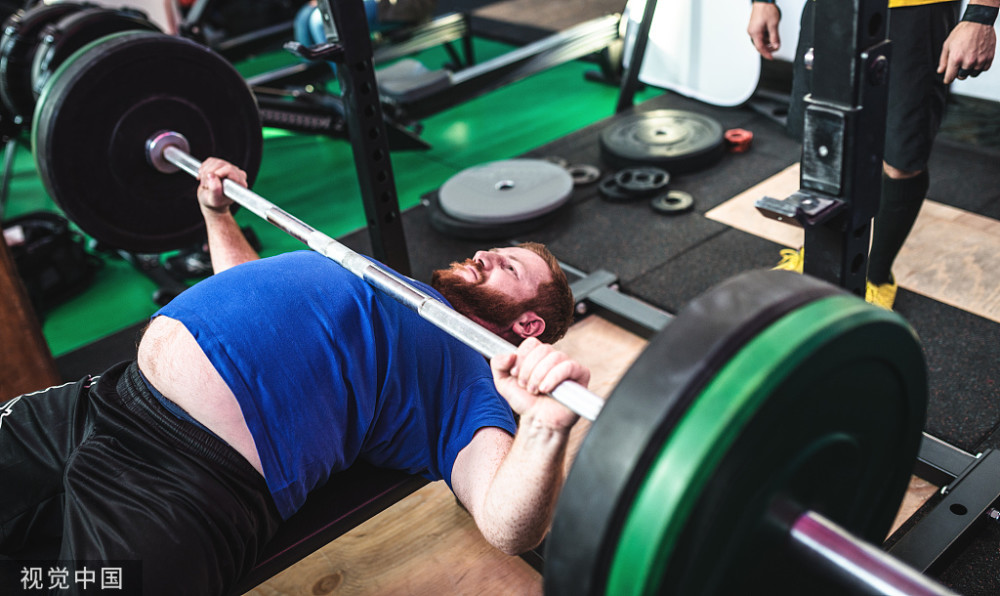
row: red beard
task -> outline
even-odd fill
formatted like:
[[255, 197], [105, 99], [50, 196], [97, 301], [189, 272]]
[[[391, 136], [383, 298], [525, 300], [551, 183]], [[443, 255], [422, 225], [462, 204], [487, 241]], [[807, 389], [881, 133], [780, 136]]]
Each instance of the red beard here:
[[[524, 304], [515, 302], [508, 296], [496, 290], [481, 286], [484, 279], [482, 266], [470, 258], [461, 263], [453, 263], [449, 269], [433, 271], [431, 285], [443, 295], [457, 311], [471, 318], [475, 318], [506, 331], [517, 318], [526, 311]], [[467, 281], [455, 271], [455, 266], [471, 266], [480, 273], [479, 281], [474, 282]]]

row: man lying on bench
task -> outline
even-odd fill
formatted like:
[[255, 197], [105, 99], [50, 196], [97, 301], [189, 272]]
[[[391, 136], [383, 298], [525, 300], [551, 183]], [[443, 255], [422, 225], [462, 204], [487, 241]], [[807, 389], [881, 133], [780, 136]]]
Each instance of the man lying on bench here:
[[302, 505], [310, 491], [357, 461], [446, 481], [473, 517], [486, 539], [504, 552], [517, 553], [536, 547], [548, 529], [561, 482], [568, 435], [578, 416], [544, 394], [566, 379], [587, 385], [590, 371], [545, 343], [561, 338], [572, 320], [573, 301], [565, 276], [547, 250], [535, 243], [486, 251], [434, 274], [432, 292], [491, 331], [520, 345], [515, 353], [496, 356], [489, 365], [473, 350], [325, 257], [307, 250], [258, 260], [230, 213], [230, 200], [221, 193], [223, 178], [247, 185], [244, 171], [212, 157], [200, 168], [198, 198], [206, 224], [215, 275], [190, 288], [154, 315], [138, 346], [137, 362], [118, 364], [99, 376], [7, 401], [0, 417], [0, 464], [5, 480], [0, 496], [0, 553], [13, 558], [70, 562], [141, 561], [142, 594], [227, 593], [252, 568], [277, 528]]

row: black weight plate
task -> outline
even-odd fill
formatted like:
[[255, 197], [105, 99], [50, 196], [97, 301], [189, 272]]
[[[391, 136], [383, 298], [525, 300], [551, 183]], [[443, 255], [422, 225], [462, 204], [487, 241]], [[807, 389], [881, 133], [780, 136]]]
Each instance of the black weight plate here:
[[791, 555], [789, 531], [803, 511], [817, 511], [868, 544], [879, 545], [887, 534], [904, 496], [921, 441], [927, 400], [926, 367], [917, 337], [901, 317], [848, 294], [822, 299], [791, 312], [750, 340], [701, 391], [660, 451], [632, 505], [616, 549], [607, 587], [608, 594], [759, 594], [798, 593], [837, 596], [845, 592], [845, 584], [831, 581], [827, 572]]
[[619, 169], [641, 166], [649, 166], [661, 168], [676, 174], [690, 172], [710, 166], [723, 157], [726, 148], [723, 127], [712, 118], [692, 112], [680, 110], [654, 110], [622, 117], [613, 122], [601, 132], [599, 140], [602, 158], [610, 165]]
[[620, 189], [638, 198], [644, 198], [663, 191], [670, 183], [670, 174], [663, 169], [650, 167], [641, 167], [639, 168], [627, 168], [616, 173], [615, 179]]
[[144, 14], [134, 10], [117, 10], [93, 7], [67, 15], [45, 27], [39, 39], [38, 47], [34, 55], [31, 68], [31, 81], [33, 94], [36, 99], [47, 81], [58, 67], [74, 53], [89, 43], [111, 34], [127, 31], [139, 30], [160, 32], [160, 28], [147, 19]]
[[545, 594], [573, 596], [603, 593], [615, 547], [635, 496], [666, 439], [703, 387], [747, 341], [789, 312], [817, 300], [844, 292], [840, 289], [811, 277], [783, 271], [752, 271], [726, 281], [692, 301], [648, 345], [617, 386], [585, 438], [562, 491], [546, 547], [545, 564]]
[[437, 192], [433, 192], [422, 198], [422, 203], [427, 209], [429, 222], [433, 228], [444, 235], [467, 240], [488, 240], [511, 239], [532, 232], [545, 225], [554, 221], [563, 215], [569, 207], [569, 202], [557, 209], [531, 219], [497, 224], [464, 221], [451, 216], [441, 208]]
[[65, 16], [92, 5], [66, 2], [52, 4], [37, 4], [29, 9], [16, 12], [6, 20], [2, 37], [0, 37], [0, 99], [9, 111], [15, 116], [30, 120], [35, 104], [35, 96], [32, 89], [31, 70], [35, 53], [38, 47], [40, 34], [45, 27]]
[[565, 167], [571, 176], [575, 186], [582, 186], [590, 184], [600, 179], [601, 173], [599, 169], [595, 166], [587, 164], [570, 164]]
[[651, 208], [657, 212], [668, 215], [675, 215], [685, 213], [692, 210], [694, 205], [694, 200], [691, 194], [683, 191], [675, 190], [670, 190], [668, 192], [655, 197], [650, 202]]
[[628, 202], [637, 200], [637, 196], [631, 193], [627, 192], [619, 186], [614, 173], [607, 176], [600, 181], [598, 186], [599, 194], [606, 200], [613, 202]]
[[56, 71], [41, 94], [32, 131], [33, 151], [38, 172], [50, 196], [82, 230], [107, 245], [141, 253], [155, 253], [189, 246], [203, 239], [204, 226], [196, 200], [197, 181], [185, 173], [161, 174], [146, 162], [145, 143], [158, 131], [171, 130], [185, 135], [190, 145], [190, 154], [201, 160], [213, 155], [227, 160], [246, 170], [251, 185], [261, 164], [262, 136], [257, 103], [243, 78], [228, 62], [205, 47], [185, 39], [151, 32], [127, 32], [105, 37], [77, 53]]

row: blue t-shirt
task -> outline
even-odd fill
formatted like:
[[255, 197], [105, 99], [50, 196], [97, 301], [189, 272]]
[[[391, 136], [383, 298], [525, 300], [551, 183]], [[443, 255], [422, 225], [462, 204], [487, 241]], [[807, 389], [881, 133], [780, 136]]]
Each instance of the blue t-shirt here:
[[[156, 313], [183, 322], [237, 398], [258, 451], [267, 483], [281, 515], [286, 519], [301, 506], [310, 490], [325, 483], [333, 472], [344, 470], [357, 460], [449, 482], [455, 458], [480, 427], [495, 426], [512, 433], [517, 429], [510, 407], [496, 391], [487, 361], [478, 353], [327, 258], [312, 251], [299, 251], [243, 264], [213, 276], [188, 289]], [[413, 283], [431, 295], [441, 297], [425, 284]]]

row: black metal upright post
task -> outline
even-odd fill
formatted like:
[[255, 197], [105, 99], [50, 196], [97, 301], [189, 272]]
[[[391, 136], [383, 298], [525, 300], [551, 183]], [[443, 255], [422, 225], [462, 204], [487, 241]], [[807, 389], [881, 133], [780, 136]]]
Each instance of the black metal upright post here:
[[805, 228], [805, 253], [804, 272], [838, 285], [864, 297], [871, 223], [879, 205], [888, 90], [888, 74], [891, 45], [887, 38], [888, 10], [885, 0], [814, 0], [816, 31], [813, 47], [807, 55], [807, 68], [811, 69], [812, 92], [806, 96], [800, 183], [800, 191], [781, 201], [765, 198], [757, 202], [757, 208], [770, 217], [793, 220]]
[[[632, 107], [634, 103], [634, 97], [640, 85], [638, 77], [643, 63], [652, 21], [656, 8], [657, 0], [646, 0], [643, 14], [630, 55], [628, 67], [624, 69], [620, 86], [619, 96], [616, 105], [615, 113], [620, 113]], [[627, 47], [623, 52], [627, 51]]]
[[825, 0], [816, 4], [815, 22], [823, 26], [823, 34], [815, 38], [812, 86], [812, 94], [806, 98], [805, 120], [800, 187], [844, 201], [848, 207], [822, 226], [805, 229], [805, 272], [836, 283], [861, 296], [865, 295], [871, 222], [879, 206], [887, 104], [890, 45], [887, 39], [888, 11], [886, 1], [854, 0], [853, 11], [845, 10], [844, 2]]
[[328, 33], [332, 32], [335, 22], [340, 46], [336, 59], [338, 63], [337, 74], [343, 99], [346, 123], [350, 139], [374, 257], [404, 275], [410, 275], [410, 266], [391, 163], [388, 141], [372, 60], [372, 48], [367, 20], [362, 0], [320, 0], [318, 4]]

